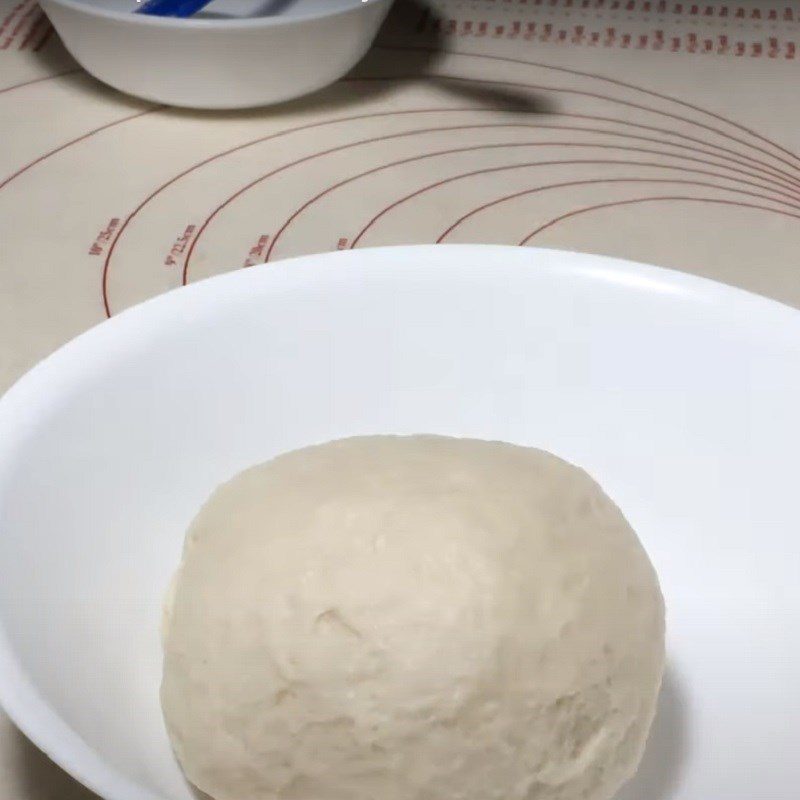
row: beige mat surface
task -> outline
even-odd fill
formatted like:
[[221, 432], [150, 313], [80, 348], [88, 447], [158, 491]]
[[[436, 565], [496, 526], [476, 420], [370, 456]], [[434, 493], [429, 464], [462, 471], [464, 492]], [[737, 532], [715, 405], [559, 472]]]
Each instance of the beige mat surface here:
[[[75, 67], [33, 0], [0, 1], [0, 390], [59, 345], [103, 319], [155, 294], [220, 272], [324, 250], [413, 242], [488, 242], [564, 248], [622, 256], [714, 278], [800, 307], [800, 107], [797, 100], [800, 2], [692, 3], [637, 0], [449, 0], [398, 7], [372, 53], [347, 80], [315, 96], [274, 109], [222, 114], [162, 109], [106, 89]], [[4, 719], [0, 723], [0, 796], [23, 800], [85, 798], [86, 794], [32, 749]]]

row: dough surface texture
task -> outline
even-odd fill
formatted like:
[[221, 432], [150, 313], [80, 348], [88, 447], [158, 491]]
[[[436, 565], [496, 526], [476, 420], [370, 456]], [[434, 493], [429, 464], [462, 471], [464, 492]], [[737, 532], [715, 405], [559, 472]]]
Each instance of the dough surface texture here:
[[173, 748], [189, 780], [217, 800], [609, 800], [636, 769], [653, 716], [664, 665], [664, 605], [655, 572], [639, 540], [618, 509], [585, 472], [544, 451], [495, 442], [433, 436], [350, 438], [295, 451], [243, 472], [215, 492], [190, 526], [165, 613], [162, 706]]

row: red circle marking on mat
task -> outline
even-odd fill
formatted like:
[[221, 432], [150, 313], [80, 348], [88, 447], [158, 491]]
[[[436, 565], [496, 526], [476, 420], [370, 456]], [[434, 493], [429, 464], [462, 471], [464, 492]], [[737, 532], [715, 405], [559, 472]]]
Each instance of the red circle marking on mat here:
[[[616, 79], [571, 68], [561, 67], [523, 59], [505, 57], [486, 54], [471, 53], [453, 50], [447, 52], [452, 55], [482, 59], [507, 63], [521, 64], [577, 76], [590, 78], [628, 89], [640, 92], [652, 97], [667, 101], [706, 115], [740, 130], [790, 156], [800, 164], [800, 157], [796, 153], [749, 128], [717, 113], [672, 96]], [[403, 52], [439, 52], [433, 48], [426, 48], [418, 46], [382, 45], [377, 45], [376, 49]]]
[[[766, 149], [706, 124], [680, 115], [605, 95], [573, 89], [568, 89], [524, 82], [471, 78], [442, 74], [432, 74], [425, 77], [446, 82], [483, 84], [562, 93], [597, 99], [674, 119], [706, 130], [760, 152], [792, 168], [796, 173], [800, 173], [800, 166]], [[347, 80], [359, 82], [382, 81], [393, 80], [397, 82], [419, 82], [419, 76], [411, 75], [376, 76], [353, 78]], [[786, 177], [796, 181], [796, 175], [781, 171]]]
[[[269, 261], [275, 246], [285, 231], [300, 214], [322, 197], [342, 186], [385, 169], [422, 160], [436, 156], [494, 148], [553, 146], [578, 147], [592, 147], [600, 149], [612, 149], [630, 152], [641, 152], [717, 166], [727, 170], [753, 175], [719, 163], [646, 148], [625, 147], [616, 145], [590, 143], [535, 142], [531, 143], [501, 143], [451, 149], [410, 157], [376, 167], [339, 182], [321, 192], [298, 208], [283, 224], [271, 240], [265, 260]], [[226, 200], [203, 222], [189, 247], [184, 265], [183, 284], [187, 282], [193, 252], [203, 234], [217, 214], [245, 192], [265, 179], [297, 163], [293, 162], [253, 181]], [[528, 127], [510, 123], [484, 126], [452, 126], [448, 128], [432, 128], [364, 140], [335, 148], [335, 151], [367, 143], [405, 136], [422, 132], [440, 132], [450, 130], [480, 129], [486, 127]], [[568, 161], [564, 162], [544, 162], [548, 164], [573, 163], [615, 163], [626, 164], [631, 162]], [[728, 176], [697, 170], [686, 170], [729, 180], [735, 180]], [[748, 181], [739, 181], [744, 185], [749, 185], [768, 190], [772, 187]], [[796, 200], [800, 200], [797, 194], [776, 191], [776, 194]], [[421, 193], [418, 191], [402, 199], [382, 213]], [[457, 178], [450, 178], [426, 188], [434, 188]], [[362, 231], [353, 241], [353, 248], [365, 231]], [[652, 165], [675, 169], [680, 168], [667, 165]], [[463, 177], [484, 172], [479, 171], [456, 177]], [[496, 172], [498, 168], [489, 168], [486, 172]], [[311, 156], [306, 156], [302, 161], [310, 160]], [[590, 131], [587, 127], [576, 130]], [[315, 156], [327, 154], [329, 150]]]
[[124, 123], [141, 117], [154, 112], [158, 108], [154, 108], [143, 111], [112, 121], [79, 136], [51, 150], [22, 167], [0, 182], [0, 191], [11, 182], [32, 168], [54, 155], [90, 138], [99, 133]]
[[[102, 291], [103, 301], [107, 316], [111, 315], [108, 293], [108, 274], [110, 267], [110, 260], [119, 239], [131, 220], [157, 195], [181, 178], [208, 163], [253, 145], [285, 135], [303, 130], [346, 121], [397, 115], [409, 113], [439, 113], [487, 110], [485, 109], [459, 108], [407, 110], [359, 115], [351, 117], [323, 121], [285, 130], [247, 142], [203, 160], [175, 176], [150, 194], [123, 222], [112, 241], [108, 251], [104, 265], [102, 279]], [[782, 170], [753, 157], [686, 134], [652, 126], [604, 117], [594, 117], [590, 115], [559, 113], [558, 116], [562, 116], [609, 121], [646, 130], [652, 130], [665, 133], [689, 141], [695, 141], [721, 151], [737, 155], [763, 167], [774, 177], [780, 175], [793, 185], [800, 187], [800, 180]], [[640, 107], [647, 111], [659, 115], [671, 117], [704, 127], [725, 137], [741, 143], [747, 147], [751, 145], [716, 129], [693, 122], [682, 117], [664, 113], [657, 110], [645, 107]], [[362, 79], [344, 79], [350, 82], [357, 82], [361, 80], [392, 82], [397, 79], [391, 77], [369, 77]], [[245, 191], [258, 182], [271, 177], [272, 173], [268, 173], [245, 187], [241, 191]], [[210, 219], [225, 207], [233, 197], [213, 211]], [[654, 94], [642, 89], [625, 84], [620, 84], [628, 88], [632, 88], [645, 93]], [[586, 74], [590, 77], [615, 83], [614, 80]], [[453, 79], [471, 82], [481, 82], [476, 79], [462, 78]], [[195, 239], [190, 245], [187, 257], [191, 255]], [[736, 127], [741, 127], [735, 123], [719, 118]], [[555, 87], [549, 87], [553, 92], [562, 91]], [[185, 283], [186, 277], [184, 273], [181, 280]], [[675, 102], [694, 107], [676, 100]], [[611, 102], [615, 102], [614, 98], [608, 98]], [[295, 162], [285, 167], [295, 166]], [[560, 70], [554, 66], [552, 69]], [[624, 105], [630, 105], [622, 101]]]
[[[351, 248], [355, 248], [360, 240], [377, 221], [400, 205], [423, 194], [428, 191], [458, 180], [477, 175], [525, 167], [551, 166], [566, 164], [616, 164], [622, 166], [641, 166], [701, 174], [731, 180], [725, 176], [704, 170], [678, 167], [650, 162], [639, 162], [604, 160], [571, 160], [552, 162], [534, 162], [472, 171], [435, 182], [403, 197], [383, 209], [369, 221], [354, 238], [351, 244]], [[758, 195], [764, 199], [794, 207], [790, 203], [774, 198]], [[720, 186], [723, 190], [745, 194], [751, 194], [744, 190]], [[527, 191], [509, 195], [506, 199], [512, 199], [517, 196], [523, 196]], [[544, 188], [554, 188], [559, 187], [563, 184], [554, 184]], [[581, 185], [582, 182], [575, 183], [569, 182], [563, 185]], [[597, 182], [614, 181], [611, 179], [601, 179]], [[470, 213], [476, 213], [484, 208], [481, 207]], [[651, 179], [657, 182], [661, 179]], [[489, 205], [498, 201], [492, 201]], [[449, 229], [445, 235], [449, 234]]]
[[537, 235], [547, 229], [569, 218], [593, 211], [610, 207], [657, 201], [676, 201], [699, 202], [728, 205], [745, 208], [750, 208], [775, 213], [793, 218], [800, 219], [800, 215], [782, 211], [770, 207], [721, 199], [673, 196], [658, 197], [654, 196], [594, 205], [573, 211], [555, 218], [527, 235], [518, 245], [525, 246]]
[[[742, 125], [713, 112], [704, 109], [682, 100], [665, 95], [611, 78], [590, 73], [519, 59], [514, 59], [455, 51], [454, 56], [484, 58], [500, 62], [517, 63], [590, 78], [635, 91], [654, 97], [671, 102], [721, 121], [758, 139], [787, 154], [798, 161], [798, 155]], [[589, 95], [605, 99], [652, 113], [673, 118], [708, 130], [730, 140], [738, 142], [746, 147], [755, 149], [773, 158], [796, 169], [795, 166], [776, 156], [772, 153], [720, 130], [684, 117], [633, 103], [599, 95]], [[760, 165], [769, 170], [772, 176], [776, 178], [776, 173], [772, 172], [773, 167], [759, 160], [718, 145], [699, 140], [682, 133], [665, 130], [662, 132], [690, 141], [698, 141], [711, 147], [734, 154]], [[284, 131], [277, 134], [247, 143], [201, 162], [173, 179], [161, 188], [164, 188], [187, 173], [215, 159], [242, 148], [277, 135], [283, 135], [290, 131]], [[109, 263], [107, 259], [103, 272], [103, 294], [106, 313], [110, 315], [109, 305], [107, 295], [107, 275]], [[429, 48], [378, 46], [382, 49], [412, 52], [430, 52]], [[382, 80], [389, 81], [404, 80], [394, 76], [384, 77], [370, 76], [364, 80]], [[794, 184], [800, 184], [794, 176], [782, 170], [777, 170], [777, 174], [782, 175]], [[620, 123], [643, 129], [651, 129], [654, 127], [620, 120]], [[456, 75], [453, 80], [481, 83], [480, 79], [463, 78]], [[123, 229], [131, 217], [128, 217], [118, 232], [112, 247], [121, 234]], [[159, 189], [139, 207], [137, 211], [162, 190]], [[316, 125], [333, 124], [342, 120], [329, 120]], [[446, 80], [448, 76], [429, 75], [430, 78], [442, 78]], [[441, 109], [438, 111], [456, 111], [460, 109]], [[582, 117], [586, 115], [564, 115], [563, 116]], [[380, 116], [376, 115], [363, 115], [363, 117]], [[503, 82], [496, 81], [497, 86]], [[564, 90], [575, 93], [575, 90]], [[410, 113], [425, 113], [422, 111]], [[479, 110], [477, 109], [462, 109], [466, 110]], [[357, 81], [362, 79], [349, 79]]]
[[75, 68], [58, 73], [30, 80], [6, 87], [0, 89], [0, 94], [2, 94], [16, 90], [24, 87], [42, 83], [51, 80], [81, 71], [80, 68]]

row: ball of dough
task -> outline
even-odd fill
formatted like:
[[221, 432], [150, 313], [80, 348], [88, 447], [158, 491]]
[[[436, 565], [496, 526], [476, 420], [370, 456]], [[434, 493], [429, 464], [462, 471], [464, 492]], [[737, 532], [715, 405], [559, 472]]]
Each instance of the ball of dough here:
[[174, 750], [189, 780], [217, 800], [608, 800], [636, 769], [654, 712], [664, 661], [664, 609], [656, 575], [636, 535], [617, 508], [585, 472], [546, 452], [502, 443], [430, 436], [350, 438], [292, 452], [245, 472], [217, 490], [190, 527], [166, 615], [162, 705]]

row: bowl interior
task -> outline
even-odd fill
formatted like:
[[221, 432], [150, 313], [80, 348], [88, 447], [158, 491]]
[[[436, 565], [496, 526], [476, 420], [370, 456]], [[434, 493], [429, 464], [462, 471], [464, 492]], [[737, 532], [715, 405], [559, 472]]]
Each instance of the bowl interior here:
[[[362, 5], [365, 0], [215, 0], [201, 11], [192, 16], [192, 20], [233, 20], [260, 19], [279, 16], [285, 19], [322, 16]], [[73, 4], [82, 5], [101, 12], [115, 12], [127, 14], [134, 11], [140, 3], [135, 0], [72, 0]]]
[[191, 799], [173, 760], [158, 707], [160, 600], [179, 557], [184, 529], [212, 488], [241, 469], [291, 448], [352, 434], [432, 432], [500, 439], [547, 448], [586, 468], [599, 479], [638, 530], [659, 571], [669, 606], [670, 696], [667, 775], [642, 778], [672, 786], [667, 797], [789, 800], [796, 788], [789, 774], [800, 729], [798, 612], [796, 462], [800, 439], [795, 421], [800, 395], [800, 323], [796, 313], [770, 302], [686, 276], [583, 255], [496, 247], [422, 247], [327, 254], [226, 275], [150, 301], [92, 330], [40, 365], [0, 401], [0, 695], [19, 725], [64, 766], [110, 800]]

